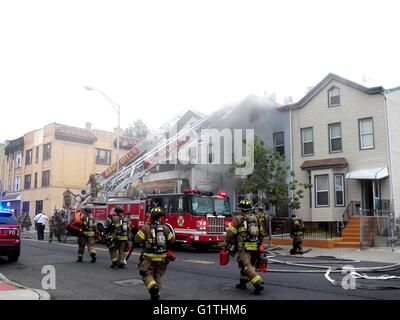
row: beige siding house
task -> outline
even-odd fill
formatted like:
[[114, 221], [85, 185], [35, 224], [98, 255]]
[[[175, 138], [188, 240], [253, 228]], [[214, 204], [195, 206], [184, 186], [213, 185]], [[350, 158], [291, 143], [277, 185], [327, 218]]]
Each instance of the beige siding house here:
[[[297, 103], [281, 107], [282, 111], [290, 110], [292, 127], [292, 161], [293, 169], [299, 181], [309, 183], [313, 186], [301, 201], [301, 208], [295, 212], [306, 221], [342, 221], [346, 208], [362, 209], [369, 210], [390, 208], [394, 202], [392, 178], [400, 174], [399, 160], [400, 134], [399, 92], [392, 93], [393, 104], [389, 107], [386, 102], [386, 91], [381, 87], [368, 88], [333, 74], [329, 74]], [[396, 148], [393, 144], [392, 160], [391, 161], [389, 141], [397, 144]], [[400, 184], [399, 182], [394, 193], [399, 192]], [[392, 125], [388, 126], [388, 114]], [[391, 175], [392, 164], [395, 172]]]
[[391, 171], [391, 177], [393, 188], [392, 190], [393, 194], [392, 196], [394, 201], [393, 204], [394, 210], [398, 216], [400, 213], [400, 123], [400, 86], [391, 90], [387, 90], [385, 95], [386, 97], [387, 110], [388, 124], [388, 132], [390, 151], [389, 155], [390, 159]]

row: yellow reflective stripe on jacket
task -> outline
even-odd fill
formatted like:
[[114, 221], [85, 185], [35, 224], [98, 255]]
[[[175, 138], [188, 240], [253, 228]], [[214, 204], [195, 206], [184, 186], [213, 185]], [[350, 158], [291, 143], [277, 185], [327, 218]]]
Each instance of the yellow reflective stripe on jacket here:
[[231, 233], [236, 234], [238, 232], [237, 229], [231, 226], [227, 228], [227, 230], [233, 232]]
[[146, 253], [142, 254], [152, 261], [161, 262], [161, 261], [165, 261], [166, 257], [166, 253], [160, 254]]
[[173, 233], [172, 232], [168, 235], [167, 240], [171, 240], [173, 237]]
[[257, 276], [255, 276], [252, 280], [251, 278], [251, 283], [254, 284], [262, 279], [261, 278], [258, 274]]
[[136, 234], [143, 240], [145, 240], [145, 234], [141, 231], [140, 231]]
[[239, 230], [239, 232], [244, 232], [248, 230], [244, 227], [240, 227]]
[[95, 232], [93, 231], [84, 231], [84, 236], [90, 237], [94, 237], [95, 236]]
[[124, 241], [124, 240], [128, 240], [128, 236], [117, 236], [117, 240]]
[[244, 246], [245, 250], [254, 251], [258, 249], [258, 245], [257, 242], [244, 242]]
[[147, 288], [150, 289], [155, 285], [158, 284], [153, 280], [152, 280], [147, 284]]

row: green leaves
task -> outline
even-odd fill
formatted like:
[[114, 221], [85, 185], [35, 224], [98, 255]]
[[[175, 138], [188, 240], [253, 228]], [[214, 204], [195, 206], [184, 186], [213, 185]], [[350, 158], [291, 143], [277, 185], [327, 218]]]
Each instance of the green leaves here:
[[[254, 147], [254, 170], [252, 174], [247, 176], [243, 179], [236, 179], [236, 188], [243, 193], [258, 193], [263, 195], [261, 200], [264, 205], [271, 205], [286, 206], [295, 209], [300, 208], [300, 201], [304, 196], [304, 189], [310, 188], [311, 184], [304, 184], [295, 179], [295, 173], [284, 163], [284, 156], [274, 152], [274, 150], [265, 145], [264, 142], [255, 136]], [[234, 170], [244, 165], [235, 163], [230, 168], [229, 173], [233, 176]], [[286, 177], [290, 175], [290, 181], [286, 184]]]

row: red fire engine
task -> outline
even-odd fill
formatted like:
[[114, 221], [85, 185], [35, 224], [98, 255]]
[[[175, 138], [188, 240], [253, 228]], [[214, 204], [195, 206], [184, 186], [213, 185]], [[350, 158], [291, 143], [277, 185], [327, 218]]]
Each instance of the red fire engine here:
[[162, 207], [165, 213], [164, 222], [169, 224], [175, 232], [175, 236], [177, 243], [188, 244], [199, 247], [210, 247], [224, 241], [226, 230], [232, 218], [229, 202], [229, 198], [226, 193], [221, 192], [217, 195], [207, 192], [202, 192], [198, 190], [185, 190], [184, 193], [162, 194], [153, 194], [139, 200], [135, 200], [124, 197], [119, 197], [111, 198], [107, 204], [88, 206], [96, 220], [100, 232], [105, 226], [105, 220], [109, 214], [111, 214], [116, 206], [122, 207], [125, 213], [129, 215], [132, 223], [140, 229], [142, 228], [149, 215], [152, 208], [157, 206]]
[[[145, 195], [138, 199], [116, 196], [122, 193], [126, 195], [133, 181], [137, 181], [147, 174], [160, 163], [183, 146], [196, 141], [196, 132], [204, 128], [209, 128], [226, 114], [228, 110], [222, 109], [182, 128], [176, 135], [166, 139], [165, 132], [182, 117], [177, 117], [163, 125], [160, 130], [142, 140], [138, 144], [119, 160], [120, 170], [116, 171], [116, 162], [102, 173], [94, 176], [89, 185], [85, 186], [74, 199], [74, 208], [90, 207], [100, 230], [105, 227], [104, 221], [116, 206], [121, 206], [130, 217], [133, 224], [139, 228], [143, 226], [151, 209], [156, 206], [160, 206], [165, 211], [165, 220], [174, 230], [177, 242], [195, 245], [211, 246], [224, 240], [226, 229], [231, 220], [231, 211], [229, 207], [229, 199], [225, 192], [215, 195], [191, 189], [178, 194], [157, 194]], [[94, 192], [96, 184], [99, 192]]]

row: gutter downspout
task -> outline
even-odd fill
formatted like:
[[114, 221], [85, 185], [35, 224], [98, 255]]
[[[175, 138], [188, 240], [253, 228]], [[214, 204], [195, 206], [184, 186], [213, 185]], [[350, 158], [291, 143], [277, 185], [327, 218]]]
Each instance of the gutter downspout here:
[[[289, 111], [289, 139], [290, 157], [290, 171], [294, 170], [293, 169], [293, 156], [292, 137], [292, 108], [290, 108]], [[293, 193], [291, 189], [290, 191], [290, 197], [294, 196], [293, 195]], [[292, 215], [292, 209], [290, 209], [290, 218]], [[292, 176], [291, 176], [290, 177], [291, 182], [293, 178]]]
[[386, 125], [387, 141], [387, 145], [389, 161], [389, 165], [390, 197], [390, 201], [391, 203], [389, 208], [390, 212], [390, 223], [391, 241], [390, 239], [391, 245], [391, 249], [393, 253], [394, 251], [394, 236], [396, 225], [396, 212], [394, 212], [394, 195], [393, 188], [394, 190], [392, 175], [392, 158], [391, 151], [390, 134], [389, 123], [388, 110], [387, 99], [386, 95], [389, 91], [384, 89], [383, 93], [384, 101], [384, 106]]

